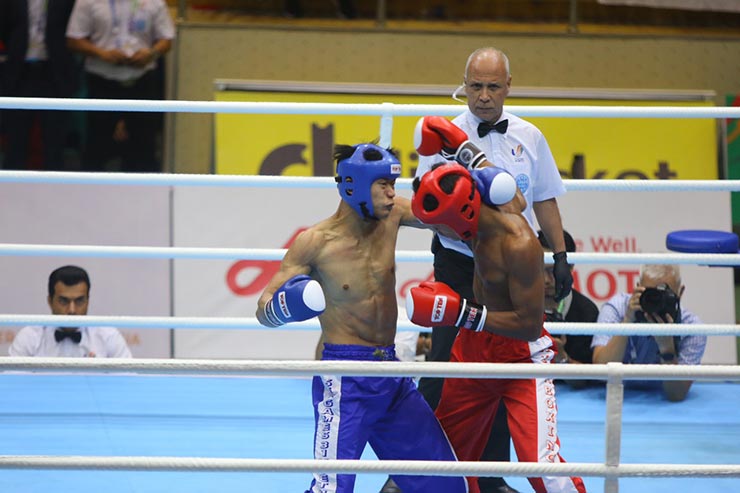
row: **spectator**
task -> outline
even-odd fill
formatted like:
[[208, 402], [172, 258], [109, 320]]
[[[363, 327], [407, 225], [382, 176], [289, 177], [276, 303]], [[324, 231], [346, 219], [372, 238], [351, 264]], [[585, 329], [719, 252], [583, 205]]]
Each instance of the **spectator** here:
[[[0, 81], [0, 95], [14, 97], [41, 97], [64, 98], [72, 97], [78, 88], [80, 74], [79, 65], [74, 56], [66, 47], [65, 31], [75, 0], [3, 0], [0, 4], [0, 38], [6, 47], [7, 57]], [[31, 154], [32, 127], [37, 117], [41, 134], [42, 147], [41, 166], [44, 170], [65, 170], [64, 150], [69, 131], [69, 112], [46, 110], [3, 110], [3, 125], [7, 134], [7, 151], [2, 167], [6, 169], [29, 169]]]
[[[131, 353], [121, 333], [114, 327], [75, 327], [27, 326], [19, 331], [9, 349], [9, 356], [131, 358]], [[90, 281], [87, 272], [80, 267], [68, 265], [55, 270], [49, 275], [47, 301], [53, 315], [69, 315], [82, 316], [87, 314], [90, 289]]]
[[[494, 48], [481, 48], [471, 54], [466, 62], [463, 83], [452, 96], [456, 99], [457, 91], [464, 89], [469, 109], [452, 121], [467, 134], [467, 138], [485, 153], [488, 160], [513, 174], [527, 203], [523, 213], [534, 232], [534, 215], [542, 228], [549, 243], [555, 249], [556, 297], [559, 301], [569, 292], [572, 280], [567, 262], [557, 197], [565, 193], [561, 177], [545, 138], [535, 126], [505, 111], [504, 103], [512, 84], [508, 58], [504, 53]], [[473, 298], [472, 286], [474, 266], [471, 251], [464, 242], [436, 235], [431, 246], [434, 257], [434, 275], [436, 280], [447, 284], [464, 298]], [[502, 407], [497, 414], [490, 440], [482, 460], [510, 461], [509, 431], [507, 427], [506, 409]], [[432, 334], [432, 348], [428, 359], [432, 361], [449, 361], [451, 348], [457, 334], [456, 327], [434, 327]], [[441, 393], [443, 378], [421, 378], [419, 388], [433, 409], [437, 407]], [[480, 485], [483, 493], [518, 493], [501, 478], [481, 478]], [[421, 156], [416, 175], [421, 176], [442, 159], [437, 156]], [[391, 493], [393, 489], [385, 489], [382, 493]]]
[[[85, 69], [88, 97], [96, 99], [160, 99], [163, 91], [157, 69], [159, 58], [170, 50], [174, 36], [174, 26], [164, 0], [152, 0], [145, 2], [125, 0], [76, 0], [66, 32], [68, 47], [86, 56]], [[155, 112], [110, 112], [90, 111], [87, 116], [87, 135], [83, 166], [88, 171], [102, 171], [106, 162], [115, 157], [121, 157], [121, 171], [154, 172], [161, 170], [157, 149], [158, 136], [162, 134], [162, 116]]]
[[[598, 323], [658, 323], [701, 324], [697, 316], [682, 307], [680, 301], [686, 287], [681, 282], [680, 271], [678, 265], [653, 265], [649, 264], [642, 267], [639, 282], [632, 293], [621, 293], [614, 296], [602, 306], [598, 319]], [[706, 347], [707, 340], [706, 336], [691, 335], [683, 336], [629, 336], [621, 335], [613, 336], [596, 334], [592, 337], [593, 363], [621, 362], [627, 364], [666, 364], [699, 365]], [[625, 385], [639, 388], [662, 389], [669, 401], [684, 401], [693, 381], [656, 381], [626, 381]]]

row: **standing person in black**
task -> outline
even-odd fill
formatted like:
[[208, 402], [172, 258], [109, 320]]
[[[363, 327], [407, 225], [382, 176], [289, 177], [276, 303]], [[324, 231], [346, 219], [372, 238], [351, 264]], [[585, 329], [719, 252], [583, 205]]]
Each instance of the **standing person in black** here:
[[[0, 38], [6, 46], [7, 56], [0, 80], [0, 95], [10, 97], [47, 97], [58, 98], [74, 96], [79, 86], [80, 66], [73, 54], [67, 49], [65, 35], [67, 23], [74, 5], [74, 0], [1, 0], [0, 5]], [[69, 111], [3, 110], [3, 123], [7, 136], [7, 151], [2, 167], [6, 169], [27, 169], [30, 152], [30, 137], [35, 118], [39, 118], [43, 148], [43, 170], [64, 170], [63, 152], [68, 134]]]
[[[545, 273], [545, 319], [549, 322], [561, 322], [592, 323], [597, 321], [599, 313], [598, 308], [594, 302], [574, 288], [566, 297], [560, 300], [555, 300], [555, 286], [552, 266], [546, 266]], [[592, 335], [559, 335], [551, 333], [558, 347], [558, 353], [554, 359], [553, 363], [580, 363], [591, 364], [593, 351], [591, 347]], [[568, 253], [576, 251], [576, 245], [574, 240], [568, 232], [563, 230], [566, 250]], [[569, 379], [563, 381], [573, 388], [584, 388], [590, 381]], [[543, 249], [547, 252], [552, 251], [542, 231], [538, 231], [538, 238]]]

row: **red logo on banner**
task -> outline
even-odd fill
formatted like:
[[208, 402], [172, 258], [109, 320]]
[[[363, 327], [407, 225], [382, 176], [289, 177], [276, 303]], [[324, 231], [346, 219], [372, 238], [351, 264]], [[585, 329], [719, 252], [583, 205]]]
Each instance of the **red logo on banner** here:
[[[226, 275], [226, 282], [229, 290], [238, 296], [247, 296], [259, 294], [263, 291], [272, 277], [279, 271], [280, 261], [274, 260], [241, 260], [234, 263], [229, 269]], [[238, 276], [244, 271], [250, 269], [257, 269], [259, 273], [249, 284], [245, 285], [238, 284]], [[289, 248], [299, 233], [308, 228], [301, 228], [296, 231], [293, 234], [282, 248]]]

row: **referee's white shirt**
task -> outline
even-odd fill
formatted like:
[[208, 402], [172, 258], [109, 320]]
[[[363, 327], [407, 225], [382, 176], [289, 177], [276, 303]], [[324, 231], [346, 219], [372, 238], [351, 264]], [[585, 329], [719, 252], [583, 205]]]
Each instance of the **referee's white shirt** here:
[[[532, 228], [536, 231], [532, 204], [561, 196], [566, 191], [553, 156], [545, 137], [536, 126], [504, 110], [500, 120], [508, 119], [508, 129], [504, 135], [493, 131], [483, 137], [478, 137], [477, 130], [478, 124], [483, 121], [468, 110], [451, 120], [468, 135], [470, 141], [481, 149], [492, 164], [506, 170], [513, 175], [519, 188], [527, 202], [527, 208], [522, 212]], [[469, 256], [473, 254], [464, 242], [439, 235], [443, 247], [455, 250]], [[432, 165], [445, 161], [440, 155], [433, 156], [420, 156], [416, 176], [420, 176], [428, 171]]]

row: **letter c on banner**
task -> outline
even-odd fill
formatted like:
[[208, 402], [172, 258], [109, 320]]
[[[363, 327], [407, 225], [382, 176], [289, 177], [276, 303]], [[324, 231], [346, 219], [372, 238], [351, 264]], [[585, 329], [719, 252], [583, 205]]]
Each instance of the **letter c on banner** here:
[[[274, 260], [240, 260], [231, 265], [226, 274], [226, 283], [229, 290], [238, 296], [248, 296], [258, 294], [262, 292], [272, 277], [279, 271], [280, 265], [280, 261]], [[239, 274], [248, 269], [258, 269], [259, 273], [251, 282], [245, 285], [241, 285], [238, 280]], [[297, 236], [307, 228], [298, 228], [293, 234], [282, 248], [288, 248], [293, 242]]]

